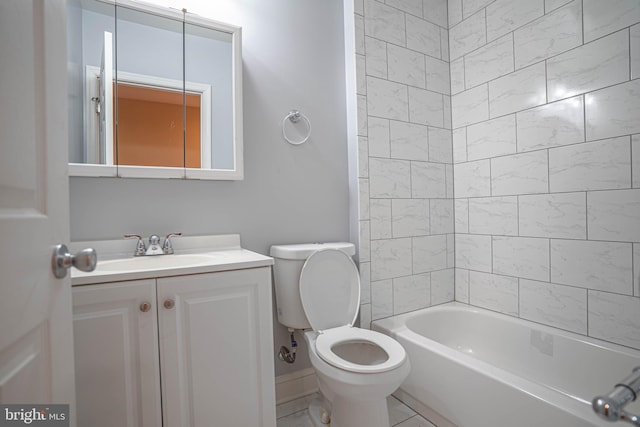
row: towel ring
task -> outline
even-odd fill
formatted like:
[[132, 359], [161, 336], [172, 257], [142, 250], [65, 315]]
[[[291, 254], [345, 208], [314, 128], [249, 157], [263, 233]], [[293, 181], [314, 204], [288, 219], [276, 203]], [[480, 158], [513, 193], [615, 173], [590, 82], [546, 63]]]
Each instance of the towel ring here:
[[[282, 125], [282, 131], [284, 139], [289, 143], [293, 145], [298, 145], [302, 144], [307, 141], [311, 134], [311, 126], [310, 121], [306, 115], [297, 110], [291, 110], [288, 114], [283, 120]], [[285, 126], [287, 119], [293, 123], [298, 123], [301, 119], [306, 122], [307, 130], [306, 136], [300, 141], [295, 141], [288, 137], [285, 130]]]

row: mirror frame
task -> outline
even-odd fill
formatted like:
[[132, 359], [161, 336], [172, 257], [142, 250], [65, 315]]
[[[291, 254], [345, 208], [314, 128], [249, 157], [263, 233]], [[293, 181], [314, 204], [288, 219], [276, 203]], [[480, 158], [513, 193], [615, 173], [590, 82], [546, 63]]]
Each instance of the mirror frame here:
[[142, 166], [93, 164], [79, 163], [68, 163], [69, 176], [94, 177], [143, 178], [215, 180], [244, 180], [243, 155], [243, 126], [242, 85], [242, 31], [240, 27], [206, 18], [183, 11], [131, 0], [96, 0], [116, 7], [120, 6], [146, 13], [168, 18], [230, 34], [232, 38], [232, 67], [233, 137], [234, 169], [206, 169]]

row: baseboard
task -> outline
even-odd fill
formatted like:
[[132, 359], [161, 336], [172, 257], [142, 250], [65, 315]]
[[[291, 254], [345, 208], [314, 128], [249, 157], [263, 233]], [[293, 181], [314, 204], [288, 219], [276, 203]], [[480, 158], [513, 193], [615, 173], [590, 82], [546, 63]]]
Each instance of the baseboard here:
[[440, 427], [457, 427], [457, 426], [434, 410], [415, 399], [409, 394], [405, 392], [400, 388], [396, 390], [393, 394], [396, 398], [432, 423]]
[[276, 404], [281, 404], [317, 392], [318, 388], [316, 376], [315, 372], [313, 368], [307, 368], [288, 374], [277, 376], [275, 380], [276, 394]]

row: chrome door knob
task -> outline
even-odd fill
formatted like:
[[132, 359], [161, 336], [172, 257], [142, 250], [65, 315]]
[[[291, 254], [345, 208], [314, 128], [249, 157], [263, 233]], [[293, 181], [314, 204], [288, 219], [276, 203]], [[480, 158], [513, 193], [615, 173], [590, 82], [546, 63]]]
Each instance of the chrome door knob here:
[[66, 245], [62, 244], [59, 244], [55, 246], [52, 258], [52, 268], [54, 276], [60, 279], [66, 277], [68, 269], [72, 266], [82, 271], [89, 272], [95, 270], [97, 263], [97, 252], [92, 248], [88, 248], [81, 251], [74, 255], [70, 254]]

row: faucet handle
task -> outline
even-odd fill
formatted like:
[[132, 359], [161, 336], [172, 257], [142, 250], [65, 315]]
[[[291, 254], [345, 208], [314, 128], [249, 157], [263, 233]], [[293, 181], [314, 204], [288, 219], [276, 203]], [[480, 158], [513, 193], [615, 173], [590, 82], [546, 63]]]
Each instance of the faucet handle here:
[[135, 234], [126, 234], [123, 236], [125, 239], [129, 239], [136, 238], [137, 240], [134, 256], [141, 256], [145, 255], [146, 251], [146, 247], [142, 238], [142, 236]]
[[166, 235], [165, 240], [163, 246], [163, 251], [165, 255], [171, 254], [175, 253], [174, 252], [170, 238], [174, 236], [182, 236], [182, 232], [179, 232], [175, 233], [170, 233]]

